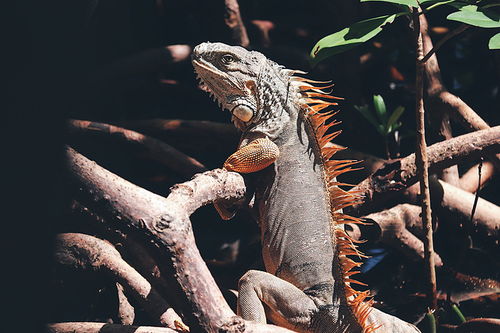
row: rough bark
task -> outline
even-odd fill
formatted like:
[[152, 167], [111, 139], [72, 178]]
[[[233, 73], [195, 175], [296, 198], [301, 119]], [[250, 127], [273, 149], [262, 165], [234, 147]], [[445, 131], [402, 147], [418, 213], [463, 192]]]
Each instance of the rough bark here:
[[144, 239], [139, 238], [138, 235], [131, 233], [125, 233], [107, 224], [105, 220], [90, 209], [75, 201], [72, 205], [72, 213], [76, 216], [82, 217], [86, 220], [85, 223], [90, 226], [98, 235], [114, 244], [127, 262], [132, 266], [144, 277], [148, 280], [167, 302], [172, 303], [171, 294], [171, 288], [164, 273], [167, 269], [162, 266], [162, 258], [158, 254], [157, 248], [144, 243]]
[[135, 311], [133, 307], [128, 300], [124, 292], [124, 289], [122, 285], [118, 283], [116, 283], [118, 303], [118, 311], [117, 316], [120, 321], [120, 324], [125, 325], [132, 325], [134, 321], [135, 317]]
[[[424, 73], [426, 81], [427, 107], [431, 119], [431, 125], [436, 127], [434, 135], [436, 141], [441, 141], [453, 138], [449, 114], [439, 107], [435, 100], [435, 95], [444, 90], [439, 65], [436, 54], [430, 50], [435, 50], [430, 36], [428, 32], [428, 23], [424, 14], [419, 15], [420, 26], [420, 30], [422, 34], [423, 49], [424, 53], [428, 59], [421, 59], [424, 63]], [[439, 178], [453, 185], [457, 186], [459, 180], [458, 170], [458, 166], [454, 165], [443, 169], [437, 173]]]
[[60, 234], [56, 239], [56, 243], [54, 256], [56, 263], [78, 269], [100, 271], [110, 276], [123, 286], [126, 294], [135, 299], [157, 323], [171, 328], [175, 328], [175, 321], [181, 321], [179, 317], [158, 293], [151, 286], [149, 282], [145, 279], [134, 269], [123, 260], [118, 252], [110, 243], [88, 235], [82, 234], [69, 233], [67, 234]]
[[178, 331], [173, 329], [161, 327], [141, 326], [133, 326], [113, 324], [93, 322], [65, 322], [63, 323], [55, 323], [47, 325], [47, 333], [133, 333], [178, 333]]
[[423, 56], [423, 48], [422, 35], [419, 17], [419, 9], [413, 8], [413, 22], [415, 34], [416, 56], [416, 81], [415, 85], [416, 93], [416, 146], [415, 159], [418, 179], [420, 186], [421, 199], [420, 204], [422, 208], [422, 222], [424, 230], [424, 236], [423, 240], [424, 246], [424, 265], [427, 279], [426, 288], [426, 292], [428, 300], [428, 305], [431, 310], [437, 309], [437, 298], [436, 279], [434, 257], [433, 234], [430, 193], [429, 186], [429, 166], [425, 133], [425, 113], [423, 95], [423, 81], [424, 65], [422, 60]]
[[[422, 221], [420, 216], [421, 208], [415, 205], [409, 204], [401, 204], [386, 210], [364, 216], [363, 219], [372, 224], [364, 225], [354, 225], [350, 224], [346, 225], [346, 231], [353, 239], [359, 241], [368, 240], [371, 242], [381, 242], [399, 250], [413, 261], [424, 260], [424, 247], [422, 239], [424, 235], [422, 225]], [[439, 255], [434, 253], [435, 266], [442, 266], [442, 261]]]
[[456, 227], [465, 229], [474, 239], [478, 239], [483, 244], [494, 251], [498, 252], [498, 245], [500, 242], [500, 207], [479, 197], [473, 219], [470, 221], [472, 208], [475, 198], [474, 194], [453, 186], [442, 181], [436, 182], [432, 182], [431, 187], [433, 195], [433, 200], [436, 206], [441, 208], [436, 212], [443, 220], [453, 221], [456, 223]]
[[[428, 84], [428, 103], [433, 108], [439, 109], [439, 113], [447, 114], [458, 122], [462, 124], [465, 128], [473, 131], [491, 128], [474, 110], [458, 97], [449, 92], [444, 85], [442, 81], [440, 70], [436, 55], [433, 53], [425, 63], [425, 73]], [[430, 51], [433, 47], [432, 41], [426, 32], [428, 24], [424, 14], [420, 15], [420, 22], [424, 36], [424, 49]], [[500, 171], [500, 154], [491, 155], [491, 159], [494, 164], [496, 169]], [[460, 32], [464, 30], [463, 25], [455, 32]], [[458, 185], [453, 180], [452, 185]]]
[[[179, 333], [179, 331], [168, 328], [145, 326], [129, 326], [113, 324], [90, 322], [67, 322], [63, 323], [55, 323], [47, 325], [47, 333], [133, 333]], [[293, 333], [292, 331], [282, 328], [270, 325], [252, 323], [248, 323], [246, 331], [243, 327], [239, 327], [234, 330], [230, 331], [228, 327], [222, 327], [219, 333], [230, 332], [242, 332], [267, 333]]]
[[131, 130], [108, 124], [97, 122], [78, 120], [70, 120], [67, 127], [69, 134], [73, 139], [83, 137], [87, 140], [92, 136], [107, 140], [111, 139], [120, 143], [125, 143], [139, 150], [150, 158], [155, 160], [161, 163], [170, 169], [184, 176], [189, 177], [196, 173], [206, 171], [205, 166], [195, 159], [181, 152], [169, 145], [159, 140]]
[[458, 326], [455, 331], [457, 333], [467, 333], [471, 332], [478, 333], [491, 333], [500, 332], [500, 319], [496, 318], [475, 318], [477, 319], [472, 319]]
[[227, 304], [201, 257], [195, 243], [189, 217], [197, 208], [217, 199], [233, 198], [237, 200], [244, 200], [246, 189], [243, 178], [238, 174], [217, 169], [195, 176], [192, 180], [173, 187], [170, 195], [166, 199], [130, 183], [94, 163], [71, 149], [67, 150], [70, 172], [70, 185], [79, 201], [97, 210], [100, 215], [113, 222], [142, 231], [146, 234], [164, 250], [171, 260], [168, 264], [176, 283], [171, 290], [177, 297], [179, 305], [192, 332], [205, 331], [211, 332], [247, 329], [246, 332], [289, 332], [289, 330], [270, 325], [261, 325], [238, 318]]
[[[415, 153], [399, 160], [387, 162], [384, 166], [380, 168], [372, 175], [350, 190], [357, 191], [365, 198], [364, 202], [355, 205], [349, 208], [349, 213], [357, 215], [367, 214], [374, 211], [384, 203], [394, 198], [394, 195], [417, 182], [415, 159]], [[444, 168], [457, 164], [466, 159], [473, 159], [482, 156], [500, 151], [500, 125], [490, 129], [478, 131], [453, 138], [427, 147], [427, 153], [429, 161], [429, 172], [432, 173]]]

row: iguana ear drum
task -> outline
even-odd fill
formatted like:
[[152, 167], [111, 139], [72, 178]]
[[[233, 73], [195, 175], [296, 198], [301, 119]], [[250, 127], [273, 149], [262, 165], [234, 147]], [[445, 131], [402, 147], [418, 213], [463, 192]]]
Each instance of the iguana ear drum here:
[[232, 114], [236, 117], [242, 121], [247, 122], [251, 120], [253, 116], [253, 112], [252, 109], [247, 106], [243, 105], [238, 105], [232, 110]]

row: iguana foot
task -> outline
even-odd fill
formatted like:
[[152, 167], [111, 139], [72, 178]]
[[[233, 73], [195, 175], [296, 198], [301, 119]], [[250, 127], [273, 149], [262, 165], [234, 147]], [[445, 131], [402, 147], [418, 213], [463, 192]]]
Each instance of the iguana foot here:
[[223, 167], [227, 170], [242, 173], [250, 173], [262, 170], [263, 169], [275, 162], [279, 155], [279, 149], [276, 144], [267, 138], [261, 138], [254, 140], [247, 145], [239, 149], [226, 160]]

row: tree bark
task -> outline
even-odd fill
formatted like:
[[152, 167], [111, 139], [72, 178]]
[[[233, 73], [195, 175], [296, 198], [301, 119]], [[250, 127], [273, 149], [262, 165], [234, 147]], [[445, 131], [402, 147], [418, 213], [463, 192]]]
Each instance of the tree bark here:
[[291, 332], [286, 329], [270, 325], [257, 324], [237, 317], [227, 304], [209, 271], [197, 248], [189, 219], [190, 215], [198, 208], [217, 199], [233, 198], [237, 200], [245, 200], [246, 187], [243, 178], [238, 174], [217, 169], [197, 175], [190, 181], [174, 186], [170, 195], [166, 199], [130, 183], [94, 163], [71, 149], [67, 149], [70, 174], [70, 185], [77, 199], [85, 205], [93, 208], [101, 216], [124, 227], [130, 227], [146, 234], [166, 252], [170, 260], [168, 264], [176, 283], [172, 287], [172, 291], [177, 297], [179, 305], [192, 332], [216, 332], [233, 330], [251, 332]]
[[147, 156], [161, 163], [170, 169], [186, 177], [190, 177], [196, 173], [206, 171], [205, 166], [195, 159], [181, 152], [169, 145], [159, 140], [131, 130], [108, 124], [97, 122], [78, 120], [69, 120], [67, 127], [69, 133], [73, 139], [83, 136], [87, 141], [90, 136], [95, 136], [101, 139], [112, 139], [121, 143], [127, 144], [147, 154]]
[[151, 286], [149, 282], [145, 279], [134, 269], [123, 260], [118, 252], [110, 243], [88, 235], [82, 234], [69, 233], [57, 235], [54, 257], [57, 263], [63, 265], [79, 269], [87, 270], [91, 269], [100, 271], [110, 276], [123, 286], [125, 293], [134, 298], [147, 312], [157, 323], [172, 328], [176, 327], [175, 321], [181, 322], [180, 318], [175, 312], [156, 291]]
[[[415, 159], [415, 153], [399, 160], [388, 162], [369, 177], [350, 190], [350, 191], [357, 192], [365, 198], [364, 202], [356, 204], [348, 208], [349, 213], [355, 215], [360, 215], [369, 213], [374, 211], [384, 203], [394, 199], [395, 194], [399, 194], [401, 190], [409, 187], [417, 182]], [[430, 173], [457, 164], [466, 159], [472, 159], [476, 158], [500, 151], [500, 125], [490, 129], [478, 131], [453, 138], [427, 147], [427, 153], [429, 161]]]

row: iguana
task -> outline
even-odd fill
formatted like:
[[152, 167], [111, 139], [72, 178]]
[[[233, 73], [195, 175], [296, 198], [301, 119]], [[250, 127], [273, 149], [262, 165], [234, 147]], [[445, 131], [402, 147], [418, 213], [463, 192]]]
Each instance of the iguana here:
[[[368, 291], [356, 291], [350, 284], [360, 283], [351, 278], [360, 264], [349, 257], [362, 255], [343, 229], [343, 223], [360, 223], [360, 219], [343, 214], [342, 209], [359, 200], [357, 196], [340, 188], [336, 178], [339, 174], [352, 170], [355, 161], [329, 160], [339, 148], [326, 146], [340, 131], [330, 132], [329, 128], [339, 123], [330, 118], [337, 112], [330, 110], [336, 99], [323, 91], [333, 86], [328, 82], [314, 81], [301, 76], [307, 73], [287, 69], [268, 59], [261, 53], [219, 43], [202, 43], [193, 50], [192, 63], [199, 78], [222, 108], [231, 111], [233, 124], [242, 131], [239, 149], [224, 162], [224, 169], [249, 174], [255, 184], [255, 205], [258, 210], [263, 256], [266, 272], [251, 270], [239, 280], [238, 314], [245, 319], [265, 323], [267, 318], [278, 325], [302, 332], [420, 332], [415, 326], [371, 307]], [[222, 204], [215, 206], [223, 218], [230, 219], [234, 213]]]

